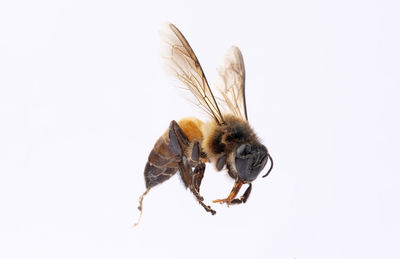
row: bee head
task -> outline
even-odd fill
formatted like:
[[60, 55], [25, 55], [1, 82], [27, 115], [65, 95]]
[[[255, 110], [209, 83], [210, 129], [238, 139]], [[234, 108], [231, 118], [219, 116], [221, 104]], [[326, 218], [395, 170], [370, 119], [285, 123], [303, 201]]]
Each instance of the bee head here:
[[261, 144], [251, 144], [245, 143], [247, 144], [242, 144], [237, 148], [235, 158], [235, 163], [239, 178], [246, 182], [250, 182], [257, 178], [259, 174], [264, 168], [268, 161], [269, 157], [271, 161], [271, 167], [268, 171], [263, 177], [266, 177], [272, 169], [273, 165], [272, 159], [267, 150], [265, 146]]

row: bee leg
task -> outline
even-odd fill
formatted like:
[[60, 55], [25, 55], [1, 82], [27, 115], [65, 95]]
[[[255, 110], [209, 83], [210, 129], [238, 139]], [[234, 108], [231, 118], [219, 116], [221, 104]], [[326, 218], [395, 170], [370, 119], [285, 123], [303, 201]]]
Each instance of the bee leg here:
[[237, 204], [246, 203], [247, 200], [251, 192], [252, 188], [252, 186], [250, 182], [249, 185], [245, 192], [244, 193], [240, 198], [240, 199], [237, 198], [231, 201], [231, 204]]
[[189, 140], [186, 135], [183, 131], [179, 126], [175, 120], [174, 120], [170, 122], [169, 130], [169, 134], [168, 132], [170, 142], [169, 143], [169, 148], [171, 152], [179, 157], [181, 157], [184, 155], [184, 151], [186, 147], [188, 147], [190, 143]]
[[201, 181], [204, 174], [205, 166], [205, 164], [198, 164], [195, 168], [194, 172], [192, 172], [192, 168], [187, 159], [184, 155], [182, 158], [182, 162], [178, 163], [180, 173], [183, 180], [186, 186], [190, 188], [191, 192], [193, 193], [197, 200], [203, 207], [206, 211], [211, 213], [213, 216], [216, 212], [215, 211], [211, 209], [211, 207], [207, 205], [203, 202], [204, 198], [199, 194], [199, 190]]
[[213, 203], [218, 203], [222, 204], [225, 203], [229, 206], [236, 196], [244, 182], [238, 179], [235, 183], [228, 197], [224, 199], [218, 199], [213, 201]]
[[193, 146], [191, 154], [191, 162], [189, 160], [186, 156], [184, 150], [190, 146], [190, 142], [186, 135], [175, 121], [171, 121], [169, 129], [169, 148], [172, 153], [181, 158], [181, 160], [178, 164], [178, 168], [182, 179], [186, 187], [189, 187], [192, 192], [195, 196], [199, 203], [203, 206], [206, 211], [211, 213], [214, 215], [216, 212], [203, 202], [204, 198], [199, 194], [199, 190], [202, 178], [203, 178], [205, 167], [204, 163], [197, 164], [194, 172], [192, 171], [192, 167], [191, 163], [198, 163], [200, 158], [200, 149], [199, 144], [197, 141], [193, 143]]
[[200, 158], [200, 150], [199, 143], [198, 141], [194, 141], [192, 151], [191, 157], [192, 161], [198, 163]]
[[190, 144], [189, 140], [185, 134], [179, 126], [176, 121], [172, 120], [170, 124], [168, 133], [169, 137], [169, 148], [171, 152], [175, 155], [180, 162], [178, 164], [179, 171], [186, 188], [190, 186], [192, 179], [191, 167], [187, 158], [184, 153], [184, 151]]
[[195, 191], [199, 193], [200, 191], [200, 186], [204, 175], [205, 169], [205, 164], [203, 163], [199, 163], [195, 168], [193, 174], [193, 179], [192, 184]]
[[191, 185], [190, 188], [192, 192], [198, 201], [203, 207], [206, 211], [212, 213], [210, 214], [215, 215], [216, 211], [215, 211], [208, 205], [207, 205], [203, 202], [204, 198], [201, 196], [199, 192], [202, 179], [203, 179], [205, 168], [205, 164], [203, 163], [199, 163], [195, 168], [193, 174], [193, 180]]
[[[216, 212], [212, 210], [210, 206], [204, 204], [203, 202], [204, 198], [200, 195], [200, 186], [204, 175], [205, 169], [205, 164], [203, 163], [198, 163], [193, 171], [191, 188], [190, 188], [192, 192], [195, 196], [199, 202], [205, 209], [206, 211], [211, 213], [213, 216]], [[196, 140], [193, 145], [191, 158], [192, 157], [192, 162], [199, 162], [200, 160], [200, 149], [199, 144]]]
[[184, 183], [186, 188], [190, 187], [192, 183], [192, 168], [186, 156], [182, 156], [182, 161], [179, 163], [178, 164], [180, 175]]

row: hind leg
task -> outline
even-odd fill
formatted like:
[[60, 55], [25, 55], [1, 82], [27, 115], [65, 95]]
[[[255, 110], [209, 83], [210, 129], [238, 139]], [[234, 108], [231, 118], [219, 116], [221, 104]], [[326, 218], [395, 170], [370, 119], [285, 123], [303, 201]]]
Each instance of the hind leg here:
[[[180, 162], [183, 151], [181, 148], [181, 143], [186, 145], [189, 141], [180, 129], [175, 127], [176, 122], [172, 121], [170, 124], [169, 131], [161, 136], [157, 141], [149, 155], [144, 171], [144, 175], [146, 187], [146, 191], [140, 196], [138, 209], [141, 213], [137, 222], [133, 227], [138, 224], [142, 215], [143, 201], [144, 196], [155, 186], [167, 180], [177, 172], [178, 168], [178, 162]], [[177, 140], [179, 135], [179, 141]], [[172, 139], [170, 140], [170, 135]]]
[[192, 192], [199, 202], [207, 212], [210, 212], [213, 216], [216, 212], [208, 205], [204, 204], [203, 200], [204, 200], [202, 196], [201, 196], [199, 192], [200, 190], [200, 186], [202, 179], [204, 175], [205, 168], [205, 164], [203, 163], [196, 165], [194, 172], [193, 173], [193, 180], [190, 188]]
[[[170, 125], [169, 137], [170, 139], [170, 150], [176, 154], [181, 156], [181, 160], [178, 164], [179, 171], [182, 179], [186, 187], [189, 188], [196, 198], [198, 202], [202, 205], [205, 210], [213, 215], [216, 213], [211, 207], [207, 205], [203, 202], [204, 198], [199, 193], [201, 182], [204, 175], [205, 168], [205, 164], [200, 161], [200, 144], [196, 141], [194, 142], [188, 158], [184, 151], [190, 148], [190, 143], [188, 139], [177, 123], [174, 120]], [[194, 171], [192, 171], [192, 165], [196, 165]]]
[[[149, 156], [144, 172], [146, 187], [146, 191], [139, 197], [139, 204], [140, 218], [142, 214], [142, 207], [143, 198], [149, 191], [153, 187], [167, 180], [176, 173], [179, 168], [181, 177], [186, 187], [190, 189], [198, 201], [206, 210], [214, 215], [215, 211], [203, 203], [203, 198], [199, 193], [200, 185], [204, 174], [205, 166], [200, 160], [200, 144], [196, 141], [191, 145], [190, 141], [176, 121], [171, 121], [168, 132], [159, 138]], [[193, 165], [196, 167], [193, 173], [192, 169]], [[190, 152], [187, 150], [192, 146]], [[138, 221], [134, 226], [135, 226], [140, 222]]]
[[184, 156], [181, 163], [179, 163], [179, 170], [181, 173], [182, 178], [185, 183], [185, 185], [189, 188], [196, 198], [197, 200], [200, 204], [206, 211], [211, 213], [213, 216], [216, 212], [208, 205], [207, 205], [203, 202], [204, 198], [199, 194], [200, 186], [201, 182], [204, 175], [205, 168], [205, 164], [201, 163], [196, 166], [194, 171], [192, 171], [192, 168], [185, 157]]

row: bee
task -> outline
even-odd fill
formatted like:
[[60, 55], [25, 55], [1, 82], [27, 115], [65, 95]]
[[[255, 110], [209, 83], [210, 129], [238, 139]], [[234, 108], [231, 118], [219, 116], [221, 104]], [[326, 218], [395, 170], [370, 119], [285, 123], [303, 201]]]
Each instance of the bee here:
[[[270, 173], [273, 167], [273, 160], [267, 149], [261, 142], [248, 123], [245, 94], [245, 69], [242, 55], [239, 49], [234, 46], [229, 49], [219, 70], [221, 81], [217, 88], [219, 96], [214, 95], [197, 58], [188, 42], [180, 31], [171, 23], [165, 25], [163, 42], [166, 47], [166, 64], [170, 72], [182, 83], [183, 87], [191, 92], [194, 96], [198, 106], [210, 116], [211, 120], [205, 122], [196, 118], [185, 118], [178, 121], [172, 120], [163, 135], [158, 139], [150, 153], [144, 172], [146, 189], [139, 199], [139, 205], [140, 217], [135, 226], [139, 223], [142, 213], [142, 207], [143, 197], [154, 187], [166, 181], [178, 172], [186, 188], [190, 189], [199, 203], [205, 210], [213, 215], [217, 213], [210, 206], [205, 204], [200, 192], [200, 187], [207, 163], [212, 163], [218, 171], [226, 169], [229, 176], [235, 180], [234, 186], [226, 198], [213, 200], [213, 203], [238, 204], [246, 202], [252, 189], [252, 183], [264, 168], [269, 160], [271, 165], [264, 178]], [[240, 198], [236, 198], [241, 188], [245, 184], [249, 185]], [[222, 114], [220, 107], [224, 107], [228, 111]]]

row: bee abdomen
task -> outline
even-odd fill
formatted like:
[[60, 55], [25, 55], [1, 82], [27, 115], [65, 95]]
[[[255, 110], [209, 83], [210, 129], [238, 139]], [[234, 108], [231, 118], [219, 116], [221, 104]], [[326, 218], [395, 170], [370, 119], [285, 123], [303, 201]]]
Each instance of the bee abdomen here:
[[195, 142], [197, 142], [197, 148], [203, 137], [201, 130], [202, 122], [195, 118], [186, 118], [179, 121], [178, 124], [183, 133], [187, 138], [190, 143], [185, 147], [183, 147], [182, 153], [180, 156], [172, 152], [170, 148], [169, 129], [158, 139], [150, 153], [144, 172], [146, 187], [151, 188], [167, 180], [177, 172], [178, 168], [178, 164], [182, 159], [182, 154], [198, 161], [201, 155], [199, 150], [195, 153], [191, 153]]
[[151, 188], [167, 180], [171, 177], [177, 172], [179, 159], [169, 150], [169, 141], [168, 134], [166, 133], [158, 139], [151, 152], [148, 158], [148, 161], [145, 167], [144, 173], [146, 185], [146, 188]]
[[150, 164], [148, 161], [145, 168], [145, 176], [146, 188], [150, 189], [151, 188], [167, 180], [177, 172], [177, 168], [164, 167], [160, 168]]

